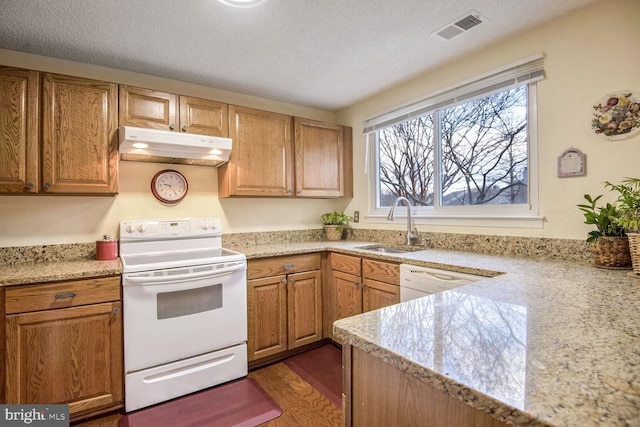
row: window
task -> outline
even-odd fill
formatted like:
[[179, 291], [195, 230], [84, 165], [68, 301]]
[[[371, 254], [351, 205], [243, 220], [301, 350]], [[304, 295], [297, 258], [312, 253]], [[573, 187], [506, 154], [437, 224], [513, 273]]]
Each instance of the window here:
[[403, 196], [410, 200], [413, 207], [414, 216], [428, 218], [431, 224], [435, 218], [442, 224], [485, 225], [539, 227], [543, 224], [537, 214], [537, 180], [535, 127], [536, 119], [535, 96], [536, 82], [543, 77], [542, 57], [536, 57], [433, 96], [422, 101], [365, 122], [365, 130], [372, 149], [371, 157], [373, 216], [385, 215], [397, 197]]

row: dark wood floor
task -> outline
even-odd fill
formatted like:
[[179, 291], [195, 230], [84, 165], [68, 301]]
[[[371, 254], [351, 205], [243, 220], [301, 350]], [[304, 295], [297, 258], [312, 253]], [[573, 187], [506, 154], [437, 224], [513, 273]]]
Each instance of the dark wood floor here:
[[[283, 410], [282, 416], [262, 425], [266, 427], [297, 427], [301, 426], [310, 427], [335, 427], [342, 426], [342, 411], [296, 374], [283, 363], [278, 363], [273, 365], [250, 372], [248, 377], [255, 379], [261, 386]], [[116, 414], [109, 416], [75, 425], [73, 427], [117, 427], [121, 414]]]

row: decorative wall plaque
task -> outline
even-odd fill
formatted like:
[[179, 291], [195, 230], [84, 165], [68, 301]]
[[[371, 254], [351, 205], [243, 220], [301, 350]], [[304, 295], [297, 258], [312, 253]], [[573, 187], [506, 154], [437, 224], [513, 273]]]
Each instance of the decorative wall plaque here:
[[557, 159], [557, 177], [569, 177], [586, 176], [586, 155], [579, 150], [573, 147], [564, 151]]

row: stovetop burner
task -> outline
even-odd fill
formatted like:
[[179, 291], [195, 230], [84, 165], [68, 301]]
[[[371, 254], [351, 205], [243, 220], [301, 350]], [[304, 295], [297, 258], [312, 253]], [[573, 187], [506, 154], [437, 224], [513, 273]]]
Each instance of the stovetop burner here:
[[120, 225], [120, 253], [125, 273], [142, 271], [208, 264], [241, 260], [245, 259], [244, 254], [222, 248], [221, 241], [222, 232], [220, 218], [201, 218], [155, 219], [122, 221]]

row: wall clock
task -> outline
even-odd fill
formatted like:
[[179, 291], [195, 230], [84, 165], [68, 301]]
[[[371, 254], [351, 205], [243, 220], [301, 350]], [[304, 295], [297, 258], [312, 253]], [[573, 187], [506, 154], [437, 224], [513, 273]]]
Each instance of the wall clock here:
[[188, 183], [185, 177], [177, 171], [168, 169], [159, 172], [154, 176], [151, 182], [151, 190], [154, 196], [161, 202], [167, 204], [175, 204], [180, 202], [186, 196], [188, 189]]

